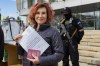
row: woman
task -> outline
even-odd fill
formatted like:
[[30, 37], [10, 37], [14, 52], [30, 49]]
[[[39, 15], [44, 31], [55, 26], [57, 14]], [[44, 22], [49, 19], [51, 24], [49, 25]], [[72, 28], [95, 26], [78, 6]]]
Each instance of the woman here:
[[[33, 6], [31, 8], [30, 12], [28, 16], [32, 26], [33, 26], [33, 27], [46, 42], [48, 42], [49, 46], [50, 45], [43, 54], [39, 57], [38, 57], [34, 55], [33, 54], [34, 59], [27, 59], [27, 54], [23, 49], [22, 53], [20, 50], [22, 57], [23, 55], [23, 66], [58, 66], [58, 63], [61, 59], [62, 61], [63, 55], [63, 50], [62, 41], [60, 35], [57, 30], [56, 30], [50, 26], [50, 22], [52, 21], [54, 13], [52, 9], [48, 3], [42, 3], [44, 4], [38, 3]], [[14, 38], [17, 39], [22, 37], [22, 35], [18, 35]], [[21, 48], [18, 48], [17, 46], [17, 48], [21, 50]]]

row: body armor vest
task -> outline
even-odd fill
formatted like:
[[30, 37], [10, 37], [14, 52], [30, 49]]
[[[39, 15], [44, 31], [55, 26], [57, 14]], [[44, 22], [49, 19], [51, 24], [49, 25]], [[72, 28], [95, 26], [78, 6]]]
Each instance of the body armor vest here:
[[69, 21], [65, 20], [63, 21], [65, 21], [65, 25], [64, 25], [67, 31], [68, 31], [71, 38], [77, 38], [78, 34], [77, 29], [74, 24], [75, 24], [75, 22], [73, 18], [69, 18], [71, 19]]

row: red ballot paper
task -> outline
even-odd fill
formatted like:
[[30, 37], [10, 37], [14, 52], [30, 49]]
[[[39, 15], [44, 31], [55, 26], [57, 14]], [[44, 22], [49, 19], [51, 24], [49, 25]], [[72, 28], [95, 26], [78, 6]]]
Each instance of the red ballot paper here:
[[35, 58], [31, 55], [33, 54], [38, 57], [40, 56], [40, 51], [39, 50], [29, 49], [28, 50], [27, 58], [32, 59], [33, 59]]

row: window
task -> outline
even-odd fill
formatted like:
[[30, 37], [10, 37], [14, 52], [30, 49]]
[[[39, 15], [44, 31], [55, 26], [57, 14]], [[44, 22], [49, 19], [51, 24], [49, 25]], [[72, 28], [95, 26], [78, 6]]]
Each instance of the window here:
[[58, 2], [63, 1], [65, 0], [52, 0], [52, 2]]
[[27, 1], [28, 0], [22, 0], [22, 9], [27, 9], [28, 6]]
[[34, 0], [28, 0], [28, 8], [30, 8], [31, 7]]
[[87, 12], [85, 13], [80, 13], [77, 15], [81, 20], [83, 24], [85, 30], [86, 29], [91, 30], [95, 29], [96, 23], [96, 19], [94, 18], [96, 18], [94, 14], [94, 12]]

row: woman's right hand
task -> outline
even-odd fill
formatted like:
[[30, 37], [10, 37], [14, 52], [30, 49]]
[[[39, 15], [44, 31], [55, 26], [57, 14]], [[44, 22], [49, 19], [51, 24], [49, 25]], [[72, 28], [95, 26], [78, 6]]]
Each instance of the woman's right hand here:
[[19, 44], [18, 40], [21, 38], [22, 38], [22, 34], [17, 34], [19, 35], [16, 35], [14, 39], [15, 39], [16, 43]]

